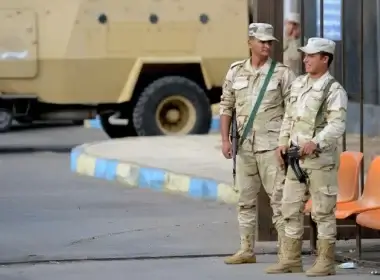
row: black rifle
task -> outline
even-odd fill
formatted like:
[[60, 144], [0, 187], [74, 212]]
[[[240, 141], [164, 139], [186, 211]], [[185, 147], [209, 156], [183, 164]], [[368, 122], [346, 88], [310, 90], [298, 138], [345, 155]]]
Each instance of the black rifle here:
[[[282, 158], [283, 158], [285, 165], [285, 176], [287, 173], [288, 167], [290, 166], [295, 174], [297, 178], [300, 183], [305, 183], [305, 185], [308, 181], [308, 174], [301, 168], [299, 164], [300, 156], [300, 147], [298, 146], [293, 145], [287, 150], [286, 154], [282, 154]], [[319, 149], [316, 150], [316, 154], [318, 157], [318, 153], [322, 151]]]
[[232, 150], [233, 168], [232, 172], [233, 176], [233, 185], [235, 188], [236, 178], [236, 158], [238, 147], [238, 137], [239, 139], [237, 128], [236, 112], [234, 109], [232, 113], [231, 134]]

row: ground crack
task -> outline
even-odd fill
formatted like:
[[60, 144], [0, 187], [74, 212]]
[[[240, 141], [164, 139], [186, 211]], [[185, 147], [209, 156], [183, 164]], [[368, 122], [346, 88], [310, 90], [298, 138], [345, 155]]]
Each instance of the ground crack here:
[[77, 240], [72, 242], [70, 242], [68, 246], [71, 246], [79, 244], [96, 240], [102, 238], [115, 236], [120, 235], [127, 233], [143, 231], [148, 230], [153, 230], [158, 229], [158, 227], [154, 227], [152, 228], [145, 228], [133, 229], [124, 231], [109, 233], [101, 235], [94, 236]]

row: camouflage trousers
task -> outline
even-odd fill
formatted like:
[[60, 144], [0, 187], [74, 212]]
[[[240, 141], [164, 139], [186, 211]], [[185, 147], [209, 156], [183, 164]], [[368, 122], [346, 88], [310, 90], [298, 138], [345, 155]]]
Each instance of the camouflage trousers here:
[[337, 171], [334, 169], [325, 170], [307, 169], [306, 171], [309, 177], [309, 181], [308, 185], [299, 183], [292, 169], [289, 167], [283, 191], [283, 197], [281, 210], [284, 218], [285, 226], [285, 232], [286, 236], [295, 239], [302, 239], [304, 231], [304, 210], [305, 204], [310, 197], [312, 201], [311, 215], [313, 220], [317, 225], [318, 235], [318, 239], [329, 240], [334, 243], [336, 239], [336, 224], [335, 211], [336, 207], [338, 186], [337, 181]]
[[272, 220], [277, 230], [283, 230], [284, 224], [281, 212], [281, 204], [283, 183], [285, 179], [284, 171], [280, 170], [275, 154], [275, 150], [255, 153], [250, 149], [244, 149], [244, 145], [238, 150], [237, 161], [237, 169], [236, 180], [239, 191], [238, 210], [238, 218], [240, 233], [242, 235], [250, 234], [255, 235], [256, 231], [256, 207], [258, 194], [262, 184], [270, 199], [270, 203], [273, 210], [273, 215]]

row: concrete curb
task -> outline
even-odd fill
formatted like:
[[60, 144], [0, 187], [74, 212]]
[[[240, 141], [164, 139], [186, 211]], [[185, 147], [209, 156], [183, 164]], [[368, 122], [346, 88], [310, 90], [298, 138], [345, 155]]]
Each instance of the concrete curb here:
[[98, 143], [92, 143], [79, 146], [71, 151], [70, 159], [71, 171], [81, 174], [109, 181], [117, 181], [121, 183], [132, 187], [144, 189], [150, 189], [155, 191], [177, 193], [185, 195], [195, 199], [205, 200], [218, 201], [230, 204], [237, 204], [238, 195], [229, 184], [206, 178], [202, 178], [186, 174], [179, 174], [163, 169], [139, 165], [131, 162], [123, 162], [113, 159], [96, 157], [86, 152], [86, 148]]
[[[84, 122], [84, 126], [85, 128], [102, 129], [102, 126], [98, 117], [94, 119], [86, 120]], [[219, 116], [214, 116], [211, 123], [210, 130], [209, 132], [211, 133], [215, 133], [220, 131], [219, 126], [220, 128], [220, 123]]]

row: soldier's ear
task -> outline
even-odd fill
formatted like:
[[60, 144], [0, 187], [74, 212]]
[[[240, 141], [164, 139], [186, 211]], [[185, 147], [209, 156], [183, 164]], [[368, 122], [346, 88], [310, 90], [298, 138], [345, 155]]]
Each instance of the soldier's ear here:
[[253, 41], [252, 37], [251, 39], [250, 37], [248, 40], [248, 46], [251, 47], [252, 47]]
[[329, 57], [325, 55], [321, 57], [323, 58], [322, 59], [325, 64], [328, 64], [329, 60]]

